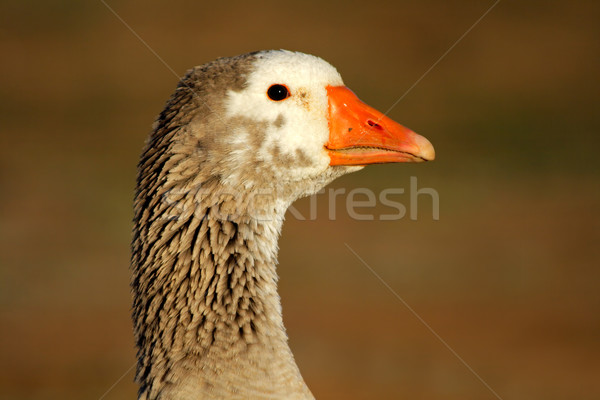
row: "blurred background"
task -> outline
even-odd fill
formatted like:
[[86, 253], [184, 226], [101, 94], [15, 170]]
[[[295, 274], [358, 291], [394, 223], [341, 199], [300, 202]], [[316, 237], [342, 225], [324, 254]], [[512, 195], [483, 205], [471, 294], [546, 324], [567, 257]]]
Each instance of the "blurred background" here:
[[[420, 197], [417, 220], [380, 221], [377, 216], [395, 211], [381, 204], [373, 221], [355, 221], [345, 212], [341, 195], [336, 220], [327, 218], [328, 197], [317, 196], [317, 219], [304, 222], [289, 215], [280, 244], [280, 290], [291, 346], [307, 383], [318, 399], [495, 399], [495, 395], [346, 248], [345, 242], [503, 399], [600, 399], [600, 163], [599, 72], [600, 62], [599, 3], [591, 1], [515, 1], [502, 0], [388, 114], [433, 141], [438, 159], [423, 165], [376, 165], [334, 182], [334, 188], [368, 187], [377, 193], [386, 188], [405, 188], [406, 194], [393, 198], [409, 208], [409, 177], [417, 176], [419, 188], [435, 188], [440, 198], [440, 220], [433, 220], [430, 197]], [[152, 123], [177, 84], [177, 77], [100, 1], [51, 0], [26, 2], [5, 0], [0, 3], [0, 345], [0, 399], [134, 399], [136, 392], [131, 367], [135, 361], [131, 326], [128, 264], [133, 192], [137, 160]], [[346, 82], [366, 103], [386, 112], [490, 7], [494, 1], [349, 1], [259, 2], [125, 1], [107, 0], [107, 4], [178, 74], [216, 58], [262, 49], [282, 48], [320, 55], [337, 67]], [[294, 205], [306, 217], [311, 202], [307, 198]]]

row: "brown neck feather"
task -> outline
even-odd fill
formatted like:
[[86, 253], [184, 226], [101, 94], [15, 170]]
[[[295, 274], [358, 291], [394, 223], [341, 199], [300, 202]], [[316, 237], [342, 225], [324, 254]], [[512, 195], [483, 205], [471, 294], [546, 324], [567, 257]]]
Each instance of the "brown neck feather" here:
[[[140, 399], [246, 398], [287, 398], [308, 399], [313, 398], [301, 377], [288, 346], [282, 319], [277, 287], [276, 261], [278, 237], [284, 214], [267, 200], [262, 209], [273, 211], [258, 218], [250, 212], [250, 199], [228, 195], [216, 178], [203, 178], [201, 174], [191, 178], [182, 176], [171, 156], [165, 163], [159, 161], [141, 165], [136, 199], [132, 267], [133, 315], [138, 353], [138, 367], [136, 380], [140, 385]], [[156, 166], [172, 172], [164, 179], [155, 170]]]

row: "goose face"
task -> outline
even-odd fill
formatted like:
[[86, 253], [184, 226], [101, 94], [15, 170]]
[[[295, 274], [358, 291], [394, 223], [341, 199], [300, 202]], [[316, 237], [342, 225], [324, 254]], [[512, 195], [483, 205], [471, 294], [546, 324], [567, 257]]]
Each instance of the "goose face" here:
[[151, 139], [150, 147], [162, 146], [178, 160], [176, 169], [171, 167], [169, 180], [178, 181], [178, 187], [189, 188], [217, 181], [224, 190], [242, 195], [268, 191], [284, 208], [297, 198], [314, 193], [341, 175], [358, 170], [370, 163], [430, 161], [434, 156], [433, 148], [427, 140], [363, 103], [347, 88], [335, 68], [320, 58], [306, 54], [281, 50], [259, 52], [231, 58], [223, 58], [193, 69], [186, 76], [160, 116]]
[[[257, 147], [251, 150], [258, 161], [270, 167], [272, 175], [279, 183], [288, 182], [300, 188], [299, 182], [320, 182], [311, 190], [302, 190], [306, 194], [318, 189], [336, 177], [348, 172], [356, 171], [365, 165], [374, 163], [427, 161], [434, 158], [433, 146], [427, 140], [363, 103], [345, 86], [340, 75], [335, 68], [320, 58], [306, 54], [283, 51], [259, 52], [247, 77], [245, 86], [241, 91], [228, 91], [225, 108], [228, 118], [242, 117], [265, 123], [264, 135]], [[242, 125], [235, 134], [239, 140], [250, 142], [249, 133]]]
[[263, 124], [260, 141], [254, 143], [247, 126], [238, 126], [235, 136], [250, 145], [246, 147], [252, 154], [263, 173], [265, 169], [272, 178], [271, 182], [301, 188], [312, 181], [319, 181], [326, 177], [328, 181], [344, 173], [359, 169], [360, 167], [337, 168], [335, 171], [330, 165], [330, 158], [325, 146], [329, 139], [328, 87], [338, 87], [343, 86], [342, 78], [334, 67], [319, 58], [307, 54], [284, 51], [259, 52], [253, 63], [251, 71], [247, 76], [244, 88], [239, 91], [229, 91], [225, 107], [228, 119], [242, 118]]

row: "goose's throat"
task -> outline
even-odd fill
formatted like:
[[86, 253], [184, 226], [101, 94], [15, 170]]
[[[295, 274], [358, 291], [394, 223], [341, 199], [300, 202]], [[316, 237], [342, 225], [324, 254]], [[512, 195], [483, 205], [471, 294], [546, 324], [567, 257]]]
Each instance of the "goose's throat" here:
[[263, 213], [259, 219], [249, 213], [231, 214], [230, 209], [240, 210], [239, 204], [235, 207], [224, 197], [202, 198], [202, 202], [188, 193], [177, 202], [166, 201], [165, 217], [142, 219], [136, 229], [133, 266], [134, 318], [139, 352], [138, 379], [143, 391], [169, 390], [169, 382], [179, 380], [178, 390], [185, 386], [195, 387], [202, 382], [233, 388], [236, 380], [247, 387], [247, 382], [260, 378], [276, 382], [284, 377], [299, 381], [299, 388], [304, 386], [288, 346], [282, 320], [277, 285], [276, 262], [277, 242], [283, 219], [282, 212]]

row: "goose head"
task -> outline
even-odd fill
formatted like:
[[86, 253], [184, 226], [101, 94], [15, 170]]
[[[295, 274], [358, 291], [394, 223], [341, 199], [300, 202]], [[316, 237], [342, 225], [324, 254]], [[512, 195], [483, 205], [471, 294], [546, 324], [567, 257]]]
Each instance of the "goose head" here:
[[180, 158], [176, 168], [168, 170], [176, 179], [191, 179], [183, 185], [191, 190], [209, 182], [218, 182], [221, 192], [228, 192], [237, 198], [247, 198], [249, 194], [260, 194], [260, 205], [285, 209], [297, 198], [314, 193], [336, 178], [346, 173], [356, 171], [368, 164], [395, 162], [420, 162], [434, 159], [434, 149], [429, 141], [360, 101], [356, 95], [345, 86], [340, 75], [335, 68], [320, 58], [302, 53], [281, 50], [252, 53], [232, 58], [220, 59], [189, 71], [159, 118], [154, 137], [160, 138], [177, 128], [182, 132], [165, 142]]

